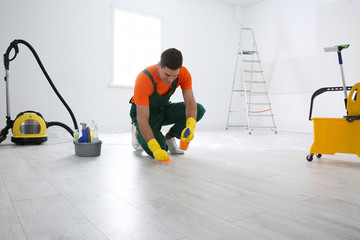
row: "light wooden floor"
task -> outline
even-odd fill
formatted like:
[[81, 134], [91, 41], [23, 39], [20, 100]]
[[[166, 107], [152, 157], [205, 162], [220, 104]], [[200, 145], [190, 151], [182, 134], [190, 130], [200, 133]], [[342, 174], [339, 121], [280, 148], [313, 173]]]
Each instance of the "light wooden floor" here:
[[153, 240], [272, 239], [276, 240], [285, 239], [360, 239], [360, 157], [347, 154], [326, 155], [309, 163], [305, 159], [312, 142], [312, 134], [280, 132], [276, 135], [269, 132], [255, 133], [250, 137], [244, 130], [204, 131], [199, 130], [185, 155], [172, 157], [174, 163], [170, 165], [157, 164], [150, 157], [132, 150], [130, 143], [130, 132], [119, 134], [105, 134], [101, 136], [103, 143], [101, 156], [96, 158], [82, 158], [74, 155], [74, 147], [69, 136], [50, 138], [45, 144], [37, 146], [15, 146], [7, 140], [0, 145], [0, 239], [29, 240], [55, 239], [60, 240], [122, 239], [131, 240]]

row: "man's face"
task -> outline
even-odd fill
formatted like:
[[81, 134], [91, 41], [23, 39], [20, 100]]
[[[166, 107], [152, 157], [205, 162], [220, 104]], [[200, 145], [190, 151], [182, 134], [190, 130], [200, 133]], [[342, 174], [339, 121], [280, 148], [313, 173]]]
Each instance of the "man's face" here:
[[179, 74], [180, 68], [175, 70], [170, 69], [165, 66], [163, 69], [159, 64], [158, 73], [162, 81], [167, 85], [173, 84], [171, 83], [177, 78]]

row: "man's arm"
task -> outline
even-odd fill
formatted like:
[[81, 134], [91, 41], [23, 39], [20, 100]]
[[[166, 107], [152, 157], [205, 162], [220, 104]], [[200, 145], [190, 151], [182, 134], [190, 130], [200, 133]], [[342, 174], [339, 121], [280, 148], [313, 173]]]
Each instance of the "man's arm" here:
[[149, 124], [149, 114], [150, 116], [149, 106], [147, 105], [136, 105], [137, 107], [137, 119], [139, 128], [142, 135], [145, 141], [147, 142], [155, 137], [154, 136], [154, 135], [151, 128]]
[[187, 89], [182, 91], [183, 96], [186, 107], [186, 118], [193, 117], [191, 118], [197, 119], [197, 104], [194, 97], [193, 90], [191, 89]]
[[152, 130], [148, 122], [149, 120], [149, 106], [145, 105], [137, 105], [137, 115], [138, 125], [142, 135], [153, 155], [156, 160], [156, 161], [165, 162], [171, 162], [171, 160], [165, 150], [161, 149], [161, 147], [155, 138]]

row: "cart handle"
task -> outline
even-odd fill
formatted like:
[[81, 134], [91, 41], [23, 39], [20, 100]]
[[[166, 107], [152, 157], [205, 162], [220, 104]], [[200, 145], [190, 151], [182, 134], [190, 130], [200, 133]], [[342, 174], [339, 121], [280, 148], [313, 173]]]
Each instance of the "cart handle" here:
[[[325, 92], [332, 91], [342, 91], [344, 90], [343, 87], [323, 87], [325, 88], [321, 88], [314, 92], [311, 98], [310, 111], [309, 115], [309, 119], [310, 121], [312, 120], [312, 116], [313, 102], [315, 98], [316, 97], [321, 94]], [[347, 85], [346, 90], [351, 90], [352, 86], [348, 86]]]

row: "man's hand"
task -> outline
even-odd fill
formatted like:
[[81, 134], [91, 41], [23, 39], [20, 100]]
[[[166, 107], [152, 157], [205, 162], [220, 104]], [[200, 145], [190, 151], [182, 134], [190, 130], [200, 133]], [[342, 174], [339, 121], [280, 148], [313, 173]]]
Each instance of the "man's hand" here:
[[[184, 142], [190, 142], [194, 137], [194, 132], [195, 126], [197, 122], [194, 118], [190, 117], [189, 117], [186, 122], [186, 128], [182, 131], [181, 136], [181, 140]], [[186, 130], [189, 129], [188, 131]]]
[[[155, 138], [154, 138], [147, 142], [149, 148], [152, 152], [156, 160], [156, 161], [163, 162], [169, 162], [168, 158], [169, 159], [170, 159], [166, 151], [162, 149], [158, 143]], [[170, 161], [171, 163], [171, 160]]]

